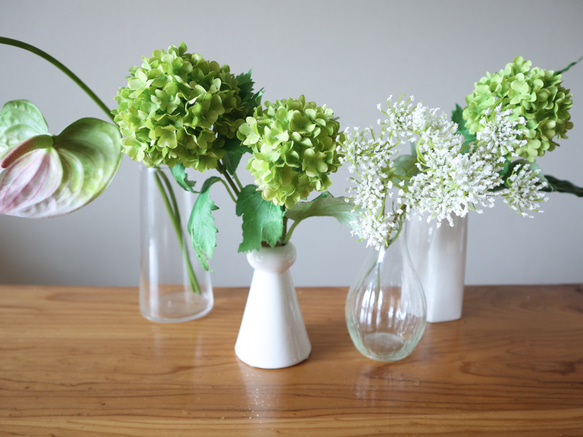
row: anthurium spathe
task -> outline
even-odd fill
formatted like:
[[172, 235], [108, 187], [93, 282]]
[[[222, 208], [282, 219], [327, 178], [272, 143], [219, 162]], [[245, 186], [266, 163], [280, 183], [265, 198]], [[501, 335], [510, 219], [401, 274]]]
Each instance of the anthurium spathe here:
[[38, 108], [27, 100], [15, 100], [5, 104], [0, 113], [0, 214], [31, 218], [46, 218], [70, 213], [86, 205], [100, 195], [110, 183], [118, 171], [121, 160], [121, 136], [116, 126], [98, 119], [84, 118], [72, 123], [57, 136], [49, 134], [47, 124]]

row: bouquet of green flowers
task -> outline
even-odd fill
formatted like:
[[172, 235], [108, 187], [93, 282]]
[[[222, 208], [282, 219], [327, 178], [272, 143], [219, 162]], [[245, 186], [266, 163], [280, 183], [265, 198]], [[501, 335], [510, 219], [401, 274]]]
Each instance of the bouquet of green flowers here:
[[[187, 53], [186, 45], [156, 52], [139, 67], [131, 67], [127, 86], [120, 89], [117, 96], [119, 104], [114, 119], [123, 134], [123, 150], [130, 157], [152, 167], [169, 166], [181, 187], [197, 195], [188, 226], [192, 242], [202, 266], [207, 269], [217, 243], [212, 212], [218, 208], [209, 196], [210, 187], [220, 182], [235, 203], [237, 215], [242, 217], [242, 240], [238, 251], [245, 252], [260, 249], [262, 245], [273, 246], [287, 244], [297, 224], [307, 217], [329, 215], [346, 222], [351, 214], [343, 198], [335, 198], [325, 190], [331, 185], [330, 174], [336, 172], [341, 164], [336, 142], [343, 137], [332, 110], [306, 101], [304, 97], [260, 104], [262, 91], [254, 92], [251, 72], [237, 76], [231, 74], [228, 66], [207, 61], [200, 55]], [[198, 192], [184, 172], [188, 167], [200, 171], [213, 170], [219, 173], [206, 179]], [[243, 187], [237, 174], [240, 162], [246, 154], [250, 154], [246, 167], [254, 177], [256, 183]], [[308, 201], [309, 194], [321, 191], [321, 196]], [[288, 230], [289, 220], [294, 223]]]
[[[535, 162], [535, 158], [555, 149], [559, 138], [566, 138], [566, 131], [572, 127], [569, 110], [572, 106], [571, 94], [563, 87], [561, 74], [576, 63], [557, 73], [531, 67], [531, 63], [518, 57], [497, 74], [489, 74], [476, 84], [474, 92], [466, 97], [467, 106], [463, 109], [457, 105], [450, 119], [437, 109], [413, 103], [413, 98], [401, 98], [392, 104], [390, 97], [386, 109], [378, 107], [385, 117], [379, 121], [380, 131], [371, 129], [347, 131], [339, 149], [354, 174], [350, 197], [356, 206], [359, 217], [353, 223], [355, 233], [377, 249], [390, 244], [399, 236], [404, 222], [414, 215], [425, 216], [438, 222], [448, 220], [451, 225], [453, 215], [464, 217], [470, 210], [481, 212], [484, 207], [492, 207], [496, 198], [501, 198], [513, 209], [525, 216], [540, 210], [540, 203], [546, 200], [545, 191], [561, 191], [583, 196], [583, 189], [572, 184], [544, 174]], [[402, 153], [402, 146], [411, 147], [411, 153]]]

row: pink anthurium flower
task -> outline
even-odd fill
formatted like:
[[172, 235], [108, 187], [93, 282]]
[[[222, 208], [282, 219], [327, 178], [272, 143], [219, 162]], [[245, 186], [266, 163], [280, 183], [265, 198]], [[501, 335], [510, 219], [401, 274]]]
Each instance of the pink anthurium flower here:
[[0, 214], [31, 218], [46, 218], [70, 213], [86, 205], [100, 195], [110, 183], [117, 172], [121, 161], [121, 136], [117, 127], [101, 120], [92, 118], [83, 118], [66, 127], [58, 136], [49, 135], [46, 122], [37, 107], [27, 100], [15, 100], [5, 104], [0, 113]]

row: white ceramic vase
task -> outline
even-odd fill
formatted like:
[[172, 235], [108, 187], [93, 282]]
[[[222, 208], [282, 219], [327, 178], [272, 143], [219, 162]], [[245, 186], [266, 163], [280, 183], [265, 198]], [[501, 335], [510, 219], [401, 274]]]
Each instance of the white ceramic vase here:
[[254, 269], [252, 280], [235, 348], [236, 355], [243, 362], [256, 368], [273, 369], [289, 367], [308, 359], [311, 351], [311, 346], [297, 298], [296, 291], [289, 270], [296, 258], [296, 251], [292, 243], [276, 248], [265, 247], [247, 254], [247, 260]]
[[462, 314], [465, 278], [468, 215], [464, 217], [454, 217], [454, 227], [450, 226], [446, 219], [442, 222], [439, 228], [434, 220], [430, 221], [413, 219], [409, 224], [409, 232], [408, 239], [410, 255], [423, 286], [427, 304], [427, 321], [433, 323], [450, 321], [460, 319]]

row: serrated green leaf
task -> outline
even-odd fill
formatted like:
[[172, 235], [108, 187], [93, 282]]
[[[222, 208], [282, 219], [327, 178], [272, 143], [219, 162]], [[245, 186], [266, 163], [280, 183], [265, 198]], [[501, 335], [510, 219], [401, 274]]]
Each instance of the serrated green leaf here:
[[232, 175], [235, 174], [237, 168], [242, 158], [245, 153], [251, 152], [251, 149], [249, 147], [242, 145], [241, 141], [236, 138], [226, 140], [224, 148], [225, 152], [226, 151], [222, 159], [223, 162], [228, 173]]
[[209, 262], [213, 255], [217, 242], [216, 234], [219, 232], [214, 223], [212, 212], [219, 209], [209, 196], [210, 187], [215, 183], [221, 181], [220, 177], [213, 176], [209, 178], [204, 182], [200, 192], [194, 204], [189, 218], [188, 227], [188, 231], [191, 238], [191, 242], [198, 260], [203, 268], [208, 271], [210, 267]]
[[[56, 136], [44, 133], [46, 125], [38, 108], [26, 101], [13, 101], [3, 107], [0, 113], [1, 135], [5, 152], [0, 164], [0, 214], [31, 218], [45, 218], [68, 214], [88, 204], [102, 193], [113, 179], [119, 168], [121, 161], [121, 137], [117, 127], [101, 120], [90, 118], [81, 119], [71, 124]], [[32, 133], [37, 135], [24, 138]]]
[[177, 163], [176, 165], [170, 168], [172, 174], [177, 183], [185, 190], [190, 192], [195, 193], [194, 186], [196, 185], [196, 181], [190, 181], [186, 172], [185, 166], [181, 163]]
[[393, 173], [393, 183], [398, 184], [402, 181], [408, 181], [419, 172], [419, 171], [416, 165], [417, 161], [416, 156], [412, 155], [400, 155], [394, 160]]
[[348, 224], [356, 218], [353, 212], [354, 208], [353, 204], [347, 201], [346, 197], [334, 197], [330, 192], [325, 192], [316, 198], [310, 201], [304, 201], [296, 203], [292, 208], [286, 211], [285, 216], [297, 223], [307, 218], [316, 216], [323, 217], [331, 217], [335, 218], [341, 223]]
[[[243, 104], [247, 106], [247, 115], [252, 115], [256, 107], [260, 105], [263, 93], [263, 89], [255, 93], [253, 91], [254, 82], [251, 77], [252, 71], [246, 73], [242, 73], [236, 77], [240, 91], [239, 95]], [[238, 138], [226, 139], [224, 149], [226, 152], [222, 159], [224, 165], [226, 170], [229, 174], [234, 175], [243, 155], [252, 150], [244, 145]]]
[[248, 185], [241, 190], [238, 197], [236, 205], [236, 212], [237, 216], [242, 216], [243, 221], [242, 226], [243, 240], [238, 249], [239, 252], [248, 252], [254, 250], [260, 250], [263, 241], [272, 247], [276, 245], [282, 236], [284, 227], [283, 224], [284, 212], [281, 206], [275, 205], [271, 202], [265, 201], [255, 185]]
[[263, 88], [257, 92], [253, 93], [253, 89], [254, 83], [251, 77], [252, 71], [250, 70], [246, 73], [242, 73], [236, 77], [237, 79], [240, 90], [239, 94], [241, 98], [242, 102], [246, 104], [248, 108], [248, 115], [252, 115], [254, 111], [255, 107], [260, 105], [263, 92]]

